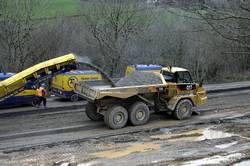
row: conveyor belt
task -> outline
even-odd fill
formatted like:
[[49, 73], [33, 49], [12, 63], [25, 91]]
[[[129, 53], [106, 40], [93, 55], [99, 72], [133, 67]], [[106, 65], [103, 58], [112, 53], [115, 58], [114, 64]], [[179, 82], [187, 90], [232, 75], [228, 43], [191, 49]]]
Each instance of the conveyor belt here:
[[0, 101], [2, 101], [23, 91], [25, 87], [25, 84], [31, 81], [32, 82], [41, 82], [55, 75], [63, 72], [68, 70], [77, 64], [76, 56], [73, 54], [69, 54], [64, 56], [63, 56], [46, 61], [33, 66], [19, 73], [18, 73], [11, 77], [5, 80], [0, 82]]

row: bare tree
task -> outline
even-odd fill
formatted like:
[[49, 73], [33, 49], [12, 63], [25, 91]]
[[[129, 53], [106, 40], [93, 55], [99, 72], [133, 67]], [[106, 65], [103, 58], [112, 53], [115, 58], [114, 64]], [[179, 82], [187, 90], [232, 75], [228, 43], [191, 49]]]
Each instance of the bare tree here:
[[[234, 0], [232, 1], [228, 1], [213, 1], [203, 4], [203, 10], [195, 10], [195, 12], [199, 17], [205, 21], [205, 22], [215, 33], [231, 43], [233, 43], [229, 45], [232, 47], [227, 50], [223, 52], [224, 56], [227, 56], [227, 59], [232, 59], [231, 63], [231, 70], [233, 65], [234, 70], [241, 71], [248, 70], [250, 67], [249, 62], [250, 64], [250, 56], [249, 58], [250, 50], [250, 39], [249, 41], [250, 32], [249, 34], [250, 28], [249, 26], [250, 22], [250, 2], [245, 0], [239, 1]], [[237, 59], [234, 58], [236, 55]], [[230, 71], [230, 66], [229, 69]]]
[[199, 15], [214, 31], [224, 38], [228, 40], [231, 40], [239, 43], [246, 47], [250, 47], [246, 41], [243, 39], [249, 37], [249, 34], [246, 34], [246, 32], [249, 32], [249, 27], [246, 25], [249, 25], [250, 19], [250, 3], [246, 1], [225, 1], [221, 3], [215, 1], [205, 4], [204, 5], [204, 10], [196, 10], [195, 13]]
[[149, 24], [148, 19], [148, 9], [141, 2], [137, 2], [133, 0], [100, 0], [94, 4], [92, 9], [96, 12], [90, 12], [85, 15], [84, 19], [88, 26], [88, 30], [91, 35], [90, 38], [94, 39], [95, 42], [99, 49], [101, 53], [101, 57], [100, 61], [103, 67], [109, 70], [111, 76], [115, 76], [115, 74], [119, 73], [119, 70], [123, 61], [126, 61], [125, 53], [129, 43], [135, 36], [139, 34], [147, 28]]
[[[63, 55], [68, 53], [70, 52], [74, 52], [76, 51], [72, 49], [74, 45], [73, 38], [73, 36], [75, 29], [75, 25], [74, 21], [73, 21], [68, 18], [59, 18], [51, 20], [43, 21], [41, 25], [33, 32], [32, 44], [30, 45], [32, 46], [31, 55], [32, 55], [29, 60], [29, 64], [35, 64], [41, 61], [47, 60], [55, 57], [59, 55]], [[77, 39], [75, 38], [74, 38], [75, 41]]]
[[32, 32], [35, 30], [37, 22], [32, 20], [38, 13], [39, 9], [44, 2], [37, 0], [10, 0], [12, 1], [6, 0], [1, 0], [0, 5], [0, 42], [1, 58], [3, 61], [4, 66], [4, 70], [11, 71], [18, 71], [23, 69], [29, 56], [31, 56], [31, 46]]

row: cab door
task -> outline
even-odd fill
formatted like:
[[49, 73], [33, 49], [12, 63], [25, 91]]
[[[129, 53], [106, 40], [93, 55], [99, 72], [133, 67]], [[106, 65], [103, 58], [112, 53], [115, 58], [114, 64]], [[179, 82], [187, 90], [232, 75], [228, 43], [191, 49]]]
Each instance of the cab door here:
[[193, 94], [192, 91], [194, 92], [196, 89], [196, 84], [194, 83], [190, 74], [188, 71], [178, 71], [180, 72], [176, 72], [176, 76], [177, 92], [179, 94], [189, 94], [187, 95]]

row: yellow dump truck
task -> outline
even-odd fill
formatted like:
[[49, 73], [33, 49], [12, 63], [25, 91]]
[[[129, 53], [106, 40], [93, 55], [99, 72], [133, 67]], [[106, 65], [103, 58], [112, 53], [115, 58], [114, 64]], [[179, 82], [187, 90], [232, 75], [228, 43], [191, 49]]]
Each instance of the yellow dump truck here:
[[[205, 103], [207, 99], [206, 93], [201, 84], [194, 83], [188, 70], [176, 67], [166, 67], [161, 69], [160, 73], [151, 73], [139, 72], [133, 76], [133, 72], [124, 78], [123, 82], [129, 83], [130, 79], [140, 80], [142, 84], [121, 85], [111, 86], [110, 84], [98, 86], [93, 82], [86, 82], [82, 81], [74, 83], [75, 91], [79, 96], [89, 101], [86, 107], [86, 114], [90, 119], [95, 121], [104, 119], [105, 124], [112, 129], [117, 129], [122, 128], [127, 125], [128, 120], [133, 126], [142, 125], [148, 122], [150, 115], [150, 109], [157, 111], [165, 111], [173, 115], [175, 118], [180, 120], [190, 118], [196, 107]], [[155, 82], [150, 78], [154, 77]], [[147, 79], [152, 81], [148, 83]]]
[[99, 73], [93, 70], [73, 70], [68, 72], [67, 72], [57, 75], [56, 76], [52, 78], [51, 86], [51, 90], [54, 95], [58, 97], [63, 98], [69, 99], [73, 102], [74, 102], [78, 101], [79, 97], [78, 96], [74, 91], [73, 82], [78, 81], [83, 81], [100, 80], [102, 79], [102, 75]]

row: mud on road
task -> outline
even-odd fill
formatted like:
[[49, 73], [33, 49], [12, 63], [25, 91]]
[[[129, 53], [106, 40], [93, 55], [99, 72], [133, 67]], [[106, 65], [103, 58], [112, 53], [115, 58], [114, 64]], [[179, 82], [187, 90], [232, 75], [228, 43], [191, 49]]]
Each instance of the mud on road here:
[[[201, 109], [203, 111], [200, 116], [193, 116], [190, 120], [176, 121], [164, 114], [154, 115], [149, 124], [144, 126], [134, 127], [130, 126], [118, 131], [109, 130], [100, 123], [92, 129], [50, 134], [34, 137], [30, 136], [4, 140], [0, 140], [0, 161], [1, 165], [115, 165], [200, 165], [204, 164], [211, 165], [231, 165], [246, 160], [247, 163], [250, 156], [250, 93], [247, 91], [243, 91], [239, 94], [235, 93], [215, 94], [211, 96], [209, 102]], [[60, 114], [29, 115], [31, 117], [15, 117], [7, 119], [1, 119], [0, 138], [4, 133], [13, 134], [17, 132], [35, 130], [36, 128], [41, 129], [51, 128], [62, 126], [78, 125], [90, 123], [84, 116], [84, 112], [78, 111], [78, 112], [66, 115]], [[26, 145], [40, 138], [40, 144], [45, 136], [46, 141], [56, 139], [61, 141], [55, 144], [52, 143], [38, 146], [31, 146], [28, 148], [7, 148], [15, 144]], [[7, 131], [5, 128], [8, 120], [13, 131]], [[67, 140], [70, 135], [74, 135], [73, 141]], [[29, 122], [33, 127], [26, 124], [19, 126], [23, 122]]]

